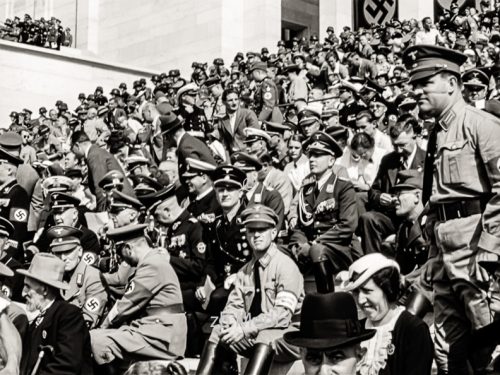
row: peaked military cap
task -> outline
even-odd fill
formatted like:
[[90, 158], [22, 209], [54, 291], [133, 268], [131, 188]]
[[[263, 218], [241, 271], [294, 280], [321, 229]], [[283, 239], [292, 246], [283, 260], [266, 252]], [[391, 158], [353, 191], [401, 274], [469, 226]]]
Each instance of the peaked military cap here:
[[260, 204], [251, 205], [251, 206], [243, 211], [240, 216], [243, 224], [247, 227], [252, 228], [271, 228], [276, 226], [279, 221], [279, 217], [278, 216], [273, 209]]
[[423, 186], [423, 174], [416, 170], [403, 170], [398, 173], [397, 178], [398, 183], [393, 187], [394, 191], [411, 190], [422, 190]]
[[124, 177], [122, 172], [116, 170], [112, 170], [105, 174], [99, 183], [99, 187], [103, 189], [108, 189], [117, 188], [121, 190], [123, 186]]
[[250, 72], [254, 72], [252, 71], [257, 70], [267, 71], [268, 66], [267, 63], [263, 62], [255, 62], [250, 68]]
[[243, 152], [236, 152], [231, 156], [231, 160], [234, 166], [246, 172], [251, 171], [260, 171], [262, 168], [262, 164], [259, 159], [253, 156]]
[[121, 192], [114, 190], [111, 197], [110, 208], [110, 212], [114, 212], [124, 210], [122, 209], [129, 208], [134, 209], [139, 211], [144, 208], [143, 204], [135, 198]]
[[81, 245], [80, 240], [83, 234], [81, 230], [70, 226], [58, 225], [59, 226], [54, 226], [48, 229], [47, 234], [48, 239], [51, 240], [50, 246], [52, 253], [64, 252], [72, 250], [76, 247]]
[[134, 182], [134, 190], [137, 195], [145, 195], [151, 193], [157, 192], [163, 188], [162, 184], [156, 180], [148, 176], [141, 174], [137, 175], [133, 175], [129, 177]]
[[478, 69], [470, 69], [462, 74], [462, 81], [464, 86], [476, 86], [480, 87], [487, 88], [489, 84], [489, 78], [487, 74], [482, 71]]
[[268, 121], [264, 121], [263, 128], [263, 130], [267, 131], [267, 133], [271, 134], [284, 135], [285, 131], [290, 131], [292, 130], [289, 125]]
[[245, 138], [243, 142], [244, 143], [246, 144], [255, 142], [261, 140], [268, 142], [271, 140], [271, 137], [263, 130], [251, 127], [248, 127], [244, 129]]
[[113, 241], [114, 241], [116, 245], [119, 245], [130, 240], [146, 236], [145, 235], [145, 230], [147, 226], [146, 224], [131, 224], [118, 228], [112, 229], [107, 232], [107, 237]]
[[218, 167], [217, 167], [213, 174], [214, 185], [215, 187], [220, 186], [224, 186], [231, 185], [236, 186], [240, 188], [244, 185], [246, 178], [246, 173], [242, 170], [232, 165], [223, 165]]
[[313, 152], [323, 154], [329, 154], [336, 157], [340, 157], [343, 153], [341, 148], [334, 139], [334, 138], [325, 132], [321, 131], [317, 131], [310, 137], [304, 142], [303, 147], [307, 152]]
[[438, 46], [430, 45], [415, 45], [406, 49], [403, 54], [403, 61], [410, 74], [410, 82], [414, 82], [420, 80], [430, 77], [442, 72], [451, 72], [460, 75], [460, 67], [467, 59], [466, 55], [458, 51]]
[[206, 162], [193, 158], [188, 157], [186, 160], [186, 170], [183, 174], [184, 177], [193, 177], [200, 174], [209, 174], [215, 170], [216, 166], [210, 163]]
[[51, 194], [52, 208], [55, 209], [62, 209], [75, 208], [79, 206], [80, 205], [80, 201], [79, 199], [68, 194], [66, 193], [56, 192]]
[[55, 192], [67, 192], [73, 189], [73, 182], [70, 177], [65, 176], [57, 175], [55, 176], [50, 176], [44, 179], [42, 183], [42, 189], [50, 193]]

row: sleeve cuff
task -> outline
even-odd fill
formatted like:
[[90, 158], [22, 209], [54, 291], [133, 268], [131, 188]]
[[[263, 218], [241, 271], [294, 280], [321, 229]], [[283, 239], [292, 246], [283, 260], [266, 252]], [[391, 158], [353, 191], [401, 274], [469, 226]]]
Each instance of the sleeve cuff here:
[[478, 247], [487, 251], [493, 253], [500, 255], [500, 237], [491, 234], [486, 232], [487, 231], [483, 231], [481, 234], [478, 245]]

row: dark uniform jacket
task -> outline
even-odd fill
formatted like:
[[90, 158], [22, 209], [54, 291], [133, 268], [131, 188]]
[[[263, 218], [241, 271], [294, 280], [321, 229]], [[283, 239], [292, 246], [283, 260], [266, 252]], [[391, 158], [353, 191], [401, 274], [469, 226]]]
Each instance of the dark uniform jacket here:
[[170, 263], [177, 274], [183, 290], [188, 289], [192, 289], [201, 284], [204, 275], [207, 249], [207, 244], [203, 237], [203, 228], [201, 223], [186, 210], [185, 210], [167, 231], [165, 247], [168, 249], [170, 256]]
[[316, 196], [315, 190], [317, 185], [315, 177], [311, 174], [304, 180], [302, 188], [299, 192], [298, 217], [297, 225], [291, 235], [290, 243], [291, 245], [314, 241], [343, 254], [348, 259], [352, 261], [349, 247], [358, 222], [358, 214], [354, 187], [350, 181], [332, 173]]
[[11, 222], [13, 225], [15, 230], [10, 239], [15, 242], [15, 246], [11, 246], [9, 255], [17, 259], [22, 261], [23, 257], [23, 242], [27, 240], [27, 225], [29, 210], [29, 198], [27, 192], [19, 185], [15, 179], [12, 180], [0, 186], [0, 215]]
[[260, 181], [250, 197], [247, 196], [247, 207], [257, 204], [261, 204], [270, 208], [273, 209], [280, 219], [277, 226], [278, 230], [282, 228], [284, 220], [284, 213], [285, 209], [283, 200], [280, 193], [276, 190], [272, 190], [264, 186]]
[[74, 374], [89, 375], [93, 374], [89, 331], [79, 308], [61, 300], [57, 300], [47, 309], [40, 323], [38, 318], [29, 326], [27, 335], [23, 343], [23, 355], [21, 363], [21, 374], [30, 374], [38, 357], [40, 345], [51, 345], [54, 349], [54, 354], [43, 359], [37, 375]]
[[[396, 181], [398, 172], [404, 168], [402, 163], [401, 156], [396, 152], [391, 152], [383, 157], [377, 174], [371, 188], [368, 193], [368, 202], [371, 207], [382, 212], [385, 208], [380, 205], [380, 196], [382, 193], [386, 193], [390, 194], [397, 181]], [[425, 151], [417, 146], [417, 150], [409, 169], [423, 170], [425, 158]]]
[[396, 260], [400, 266], [402, 274], [407, 274], [414, 270], [417, 265], [420, 266], [424, 264], [427, 259], [427, 243], [423, 237], [421, 227], [418, 221], [412, 222], [408, 221], [404, 221], [399, 227], [396, 234], [396, 241], [395, 256]]
[[252, 253], [247, 241], [246, 230], [239, 217], [241, 213], [247, 206], [243, 202], [240, 206], [234, 218], [230, 222], [225, 215], [218, 216], [213, 224], [213, 230], [215, 234], [212, 240], [211, 247], [211, 255], [213, 259], [213, 267], [208, 273], [216, 285], [222, 285], [226, 277], [236, 272], [251, 259]]
[[255, 93], [255, 102], [256, 112], [259, 113], [258, 118], [261, 121], [270, 121], [275, 122], [282, 123], [283, 117], [281, 112], [278, 106], [279, 96], [278, 88], [277, 87], [273, 80], [269, 78], [265, 78], [260, 84]]
[[217, 164], [210, 150], [206, 144], [202, 141], [196, 138], [191, 135], [186, 133], [180, 138], [177, 149], [179, 170], [179, 174], [181, 177], [183, 173], [186, 172], [186, 158], [190, 157], [196, 159], [215, 165]]

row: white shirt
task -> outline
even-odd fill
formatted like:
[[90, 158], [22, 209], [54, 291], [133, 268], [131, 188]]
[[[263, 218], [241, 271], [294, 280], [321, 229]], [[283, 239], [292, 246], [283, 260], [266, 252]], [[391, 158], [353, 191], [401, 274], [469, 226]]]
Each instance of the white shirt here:
[[387, 134], [385, 134], [378, 129], [375, 129], [375, 132], [373, 136], [374, 138], [375, 143], [375, 147], [378, 148], [382, 149], [386, 151], [386, 153], [392, 152], [394, 149], [391, 139]]
[[299, 191], [303, 181], [310, 172], [309, 161], [306, 155], [302, 154], [300, 158], [295, 162], [290, 162], [285, 166], [284, 171], [291, 183], [295, 190], [295, 191]]
[[386, 151], [376, 147], [375, 148], [372, 156], [369, 161], [362, 158], [355, 159], [349, 147], [335, 165], [344, 166], [350, 179], [354, 184], [361, 182], [371, 186], [376, 176], [382, 159], [386, 152]]
[[439, 34], [439, 32], [435, 29], [430, 29], [429, 31], [423, 30], [417, 32], [415, 36], [415, 44], [426, 44], [435, 45], [436, 43], [436, 39]]
[[230, 124], [231, 132], [234, 136], [235, 130], [235, 126], [236, 112], [229, 114], [229, 118]]
[[417, 149], [417, 145], [415, 145], [413, 150], [411, 154], [410, 154], [405, 162], [406, 165], [405, 166], [406, 169], [410, 169], [410, 167], [412, 164], [416, 154]]

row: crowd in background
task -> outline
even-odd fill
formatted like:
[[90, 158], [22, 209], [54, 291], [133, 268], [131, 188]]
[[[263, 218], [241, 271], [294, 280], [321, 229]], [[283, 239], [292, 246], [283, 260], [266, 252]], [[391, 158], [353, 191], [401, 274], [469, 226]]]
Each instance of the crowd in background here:
[[[6, 369], [21, 364], [21, 373], [29, 373], [40, 364], [41, 373], [122, 373], [134, 362], [128, 373], [156, 372], [158, 365], [141, 361], [200, 356], [198, 374], [238, 373], [236, 355], [248, 358], [245, 374], [273, 373], [302, 360], [307, 375], [352, 356], [354, 374], [496, 374], [497, 328], [493, 318], [498, 309], [497, 204], [500, 150], [495, 144], [500, 126], [500, 1], [482, 0], [478, 7], [461, 7], [455, 2], [436, 20], [395, 20], [367, 28], [335, 30], [328, 26], [326, 38], [293, 38], [256, 51], [237, 52], [232, 61], [193, 62], [190, 77], [175, 69], [112, 88], [97, 87], [93, 93], [78, 93], [78, 108], [68, 108], [64, 98], [45, 107], [14, 110], [0, 138], [0, 221], [2, 308], [0, 331], [24, 349], [16, 355], [16, 344], [7, 349]], [[57, 19], [33, 21], [28, 17], [6, 22], [0, 33], [3, 39], [59, 48], [60, 44], [71, 46]], [[186, 370], [175, 361], [165, 370], [175, 374]], [[366, 319], [359, 323], [353, 298]], [[39, 351], [46, 353], [37, 365]]]

